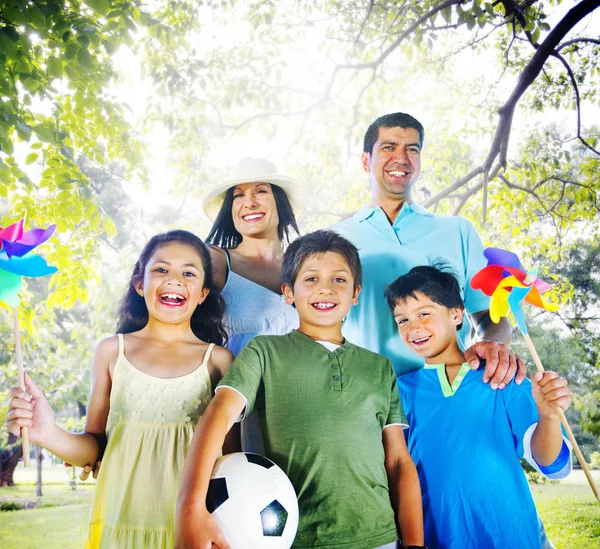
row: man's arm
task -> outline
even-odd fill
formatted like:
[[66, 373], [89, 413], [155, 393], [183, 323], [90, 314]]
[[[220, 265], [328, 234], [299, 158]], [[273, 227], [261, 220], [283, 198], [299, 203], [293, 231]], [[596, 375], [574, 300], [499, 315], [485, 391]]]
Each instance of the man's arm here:
[[489, 316], [489, 311], [486, 310], [471, 314], [471, 318], [481, 340], [470, 347], [465, 351], [465, 359], [473, 369], [478, 369], [481, 359], [485, 359], [486, 363], [483, 379], [485, 383], [489, 382], [492, 389], [504, 389], [516, 374], [515, 383], [520, 384], [525, 377], [526, 367], [523, 361], [513, 352], [509, 349], [507, 345], [511, 337], [511, 328], [508, 319], [502, 317], [498, 323], [492, 322]]
[[383, 429], [383, 443], [385, 451], [385, 466], [387, 474], [391, 501], [395, 511], [403, 545], [423, 546], [424, 542], [423, 517], [420, 485], [416, 468], [407, 448], [403, 432], [403, 427], [399, 425], [391, 425]]
[[176, 512], [175, 545], [176, 549], [203, 549], [210, 546], [216, 549], [230, 549], [218, 526], [206, 508], [206, 495], [213, 468], [225, 441], [226, 435], [246, 406], [246, 402], [239, 392], [224, 386], [216, 394], [199, 421], [185, 463], [181, 479]]

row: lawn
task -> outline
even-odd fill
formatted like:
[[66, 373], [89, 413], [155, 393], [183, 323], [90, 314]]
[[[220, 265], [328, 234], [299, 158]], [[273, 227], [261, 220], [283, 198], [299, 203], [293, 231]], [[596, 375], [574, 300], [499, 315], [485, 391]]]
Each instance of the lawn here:
[[[41, 499], [44, 506], [26, 510], [0, 512], [0, 548], [5, 549], [77, 549], [84, 546], [93, 482], [79, 483], [77, 490], [72, 492], [68, 484], [68, 472], [61, 466], [44, 468], [44, 495]], [[557, 549], [600, 549], [600, 503], [596, 502], [582, 471], [576, 469], [568, 479], [556, 484], [531, 485], [537, 506], [546, 526], [548, 534]], [[35, 490], [35, 467], [24, 470], [21, 466], [15, 475], [16, 487], [0, 488], [0, 500], [36, 501]], [[595, 482], [600, 485], [600, 471], [594, 471]]]

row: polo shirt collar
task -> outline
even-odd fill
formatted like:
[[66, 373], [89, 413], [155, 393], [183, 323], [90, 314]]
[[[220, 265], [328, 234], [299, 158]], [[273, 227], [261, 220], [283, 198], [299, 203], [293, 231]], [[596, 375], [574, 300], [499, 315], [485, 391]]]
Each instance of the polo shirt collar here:
[[[429, 217], [434, 215], [415, 201], [409, 204], [405, 202], [402, 207], [397, 217], [402, 217], [413, 211], [416, 214]], [[372, 216], [376, 212], [380, 210], [383, 214], [383, 210], [378, 206], [374, 208], [370, 206], [365, 206], [356, 212], [353, 217], [357, 222], [361, 222]]]

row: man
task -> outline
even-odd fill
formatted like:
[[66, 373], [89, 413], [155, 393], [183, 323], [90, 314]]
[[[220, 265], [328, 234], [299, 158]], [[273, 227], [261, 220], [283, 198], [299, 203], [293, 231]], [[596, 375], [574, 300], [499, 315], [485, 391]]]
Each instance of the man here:
[[[380, 117], [371, 124], [365, 134], [362, 161], [364, 171], [368, 173], [372, 197], [371, 204], [333, 228], [358, 246], [363, 268], [363, 287], [359, 302], [350, 312], [345, 322], [343, 333], [352, 342], [384, 355], [391, 360], [397, 375], [421, 367], [424, 360], [407, 348], [397, 336], [397, 328], [387, 306], [383, 292], [388, 284], [417, 265], [427, 265], [430, 259], [443, 259], [451, 265], [459, 281], [467, 309], [481, 340], [468, 348], [464, 355], [473, 369], [477, 368], [481, 358], [486, 360], [484, 379], [493, 389], [504, 388], [518, 370], [516, 382], [521, 383], [525, 376], [525, 365], [504, 345], [511, 339], [510, 323], [504, 318], [497, 324], [492, 323], [488, 314], [489, 298], [469, 286], [470, 278], [486, 264], [481, 241], [471, 223], [465, 218], [432, 214], [411, 199], [411, 190], [420, 175], [424, 130], [419, 121], [406, 113], [394, 113]], [[465, 348], [470, 330], [469, 322], [464, 322], [458, 339]]]

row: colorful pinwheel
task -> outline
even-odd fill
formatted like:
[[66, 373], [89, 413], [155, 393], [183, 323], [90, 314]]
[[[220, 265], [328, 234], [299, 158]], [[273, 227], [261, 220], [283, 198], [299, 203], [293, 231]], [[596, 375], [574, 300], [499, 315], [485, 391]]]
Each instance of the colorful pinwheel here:
[[[29, 253], [35, 248], [50, 238], [57, 226], [52, 225], [45, 229], [34, 229], [24, 232], [24, 218], [6, 228], [0, 228], [0, 300], [13, 307], [13, 326], [19, 385], [23, 389], [25, 389], [20, 330], [17, 311], [20, 301], [18, 294], [22, 285], [22, 277], [38, 277], [51, 274], [57, 271], [56, 267], [49, 266], [42, 257]], [[29, 446], [27, 428], [22, 428], [21, 436], [23, 445], [23, 457], [25, 466], [29, 466]]]
[[0, 230], [0, 300], [16, 308], [20, 303], [18, 293], [22, 285], [22, 276], [31, 277], [38, 277], [51, 274], [57, 271], [56, 267], [49, 266], [43, 258], [34, 254], [28, 253], [50, 238], [57, 226], [52, 225], [45, 229], [33, 229], [24, 233], [24, 218], [10, 226]]
[[[514, 317], [537, 367], [540, 372], [545, 371], [538, 354], [528, 333], [525, 315], [521, 307], [522, 301], [552, 312], [558, 311], [559, 306], [544, 299], [541, 294], [549, 290], [551, 286], [537, 278], [537, 267], [527, 272], [516, 254], [499, 248], [488, 248], [483, 252], [488, 261], [488, 265], [476, 273], [471, 279], [470, 284], [473, 289], [478, 289], [491, 297], [489, 311], [490, 319], [497, 324], [501, 317], [507, 315], [510, 309]], [[577, 443], [562, 409], [557, 407], [557, 412], [594, 494], [600, 503], [600, 494], [586, 462]]]
[[552, 312], [559, 310], [558, 305], [545, 300], [541, 294], [549, 290], [551, 286], [537, 278], [537, 267], [527, 272], [521, 263], [517, 255], [509, 251], [498, 248], [487, 248], [484, 252], [489, 264], [473, 276], [470, 283], [471, 287], [482, 291], [491, 298], [489, 312], [491, 320], [496, 323], [511, 310], [518, 326], [524, 335], [528, 333], [525, 320], [525, 315], [520, 304], [523, 301]]

